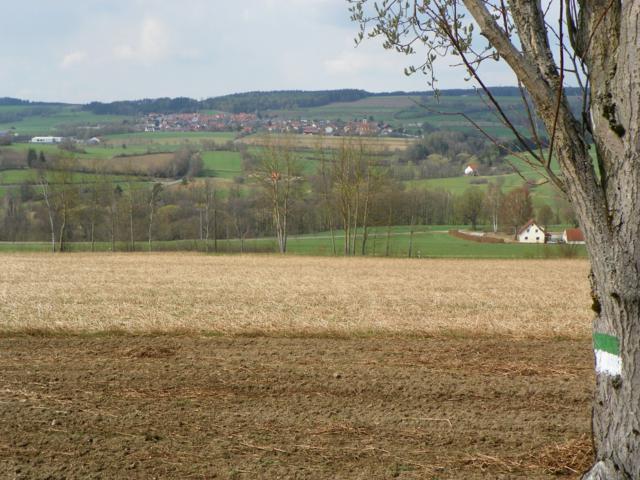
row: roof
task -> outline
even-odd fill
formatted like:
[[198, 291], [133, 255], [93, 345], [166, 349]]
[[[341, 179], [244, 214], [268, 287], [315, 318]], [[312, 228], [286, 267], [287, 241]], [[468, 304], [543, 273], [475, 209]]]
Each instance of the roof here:
[[577, 228], [574, 228], [570, 229], [566, 229], [565, 231], [566, 241], [571, 242], [582, 242], [585, 240], [582, 232], [581, 229]]
[[518, 230], [517, 235], [518, 236], [529, 227], [533, 225], [535, 225], [539, 228], [540, 232], [541, 230], [544, 234], [545, 230], [541, 227], [540, 227], [534, 219], [530, 219], [525, 225]]

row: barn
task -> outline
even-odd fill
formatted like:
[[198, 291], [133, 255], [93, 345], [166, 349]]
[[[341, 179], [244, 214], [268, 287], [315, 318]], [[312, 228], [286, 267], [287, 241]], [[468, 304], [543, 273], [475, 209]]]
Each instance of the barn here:
[[570, 229], [566, 229], [563, 233], [562, 239], [564, 243], [571, 244], [585, 244], [585, 241], [583, 233], [580, 228], [574, 228]]

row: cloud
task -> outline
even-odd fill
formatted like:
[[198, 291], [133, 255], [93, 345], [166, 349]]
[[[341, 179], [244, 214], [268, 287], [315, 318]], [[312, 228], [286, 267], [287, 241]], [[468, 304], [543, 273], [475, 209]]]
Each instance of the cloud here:
[[117, 45], [112, 51], [116, 59], [125, 60], [133, 60], [148, 64], [154, 63], [162, 60], [166, 58], [170, 55], [170, 34], [169, 30], [163, 22], [158, 19], [152, 18], [145, 18], [139, 26], [139, 30], [136, 40], [130, 43]]
[[344, 52], [337, 56], [324, 61], [323, 64], [326, 71], [332, 75], [356, 75], [371, 68], [375, 65], [375, 60], [367, 55], [359, 54], [352, 52]]
[[87, 56], [86, 52], [82, 51], [75, 51], [69, 53], [65, 55], [59, 65], [62, 68], [66, 69], [82, 63], [86, 60]]

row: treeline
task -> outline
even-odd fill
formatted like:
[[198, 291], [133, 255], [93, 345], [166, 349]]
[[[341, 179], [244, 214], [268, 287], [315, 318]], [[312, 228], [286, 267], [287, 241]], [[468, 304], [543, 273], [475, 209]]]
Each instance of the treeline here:
[[0, 106], [60, 106], [69, 105], [64, 103], [56, 102], [48, 102], [32, 101], [20, 99], [9, 97], [0, 97]]
[[0, 110], [0, 123], [4, 124], [22, 121], [26, 118], [35, 116], [44, 117], [52, 116], [58, 114], [63, 108], [62, 106], [58, 105], [32, 104], [26, 103], [24, 108], [13, 110], [3, 111], [5, 110]]
[[[255, 91], [227, 95], [200, 100], [184, 97], [133, 100], [129, 101], [119, 101], [108, 103], [92, 102], [83, 106], [83, 108], [96, 114], [124, 115], [128, 116], [145, 115], [151, 113], [187, 113], [204, 110], [216, 110], [233, 113], [244, 113], [259, 112], [267, 110], [282, 110], [323, 106], [336, 102], [350, 102], [374, 96], [398, 96], [411, 95], [425, 97], [431, 97], [435, 95], [434, 91], [411, 92], [398, 91], [373, 93], [359, 89], [342, 89], [338, 90], [309, 91], [295, 90], [271, 91]], [[490, 91], [497, 96], [520, 97], [520, 90], [516, 87], [491, 87]], [[470, 89], [445, 89], [437, 92], [442, 96], [455, 96], [476, 95], [476, 90]], [[567, 95], [572, 96], [580, 94], [580, 89], [567, 86]]]
[[345, 89], [343, 90], [311, 91], [290, 91], [252, 92], [234, 94], [201, 100], [197, 100], [185, 97], [171, 98], [147, 99], [131, 101], [118, 101], [110, 103], [92, 102], [82, 108], [97, 114], [124, 115], [128, 116], [145, 115], [151, 113], [186, 113], [204, 110], [216, 110], [234, 113], [313, 107], [326, 105], [330, 103], [354, 101], [372, 95], [364, 90]]
[[155, 241], [201, 240], [212, 251], [218, 250], [220, 241], [238, 239], [240, 251], [244, 251], [249, 238], [273, 237], [280, 253], [286, 252], [289, 235], [327, 232], [335, 255], [365, 255], [372, 227], [389, 229], [394, 225], [467, 225], [475, 229], [481, 224], [490, 225], [490, 230], [503, 230], [512, 234], [516, 228], [535, 215], [541, 223], [571, 223], [573, 218], [569, 206], [558, 201], [554, 209], [548, 205], [534, 212], [529, 191], [526, 186], [505, 193], [499, 183], [493, 183], [484, 188], [472, 187], [459, 196], [442, 189], [408, 188], [388, 175], [387, 169], [378, 165], [363, 144], [344, 144], [338, 150], [321, 152], [319, 169], [312, 175], [306, 174], [288, 146], [283, 144], [270, 144], [254, 154], [245, 184], [235, 183], [223, 190], [211, 179], [200, 181], [185, 181], [176, 185], [128, 180], [115, 183], [106, 173], [94, 174], [82, 184], [75, 183], [72, 170], [59, 165], [57, 170], [39, 169], [36, 182], [9, 190], [3, 198], [0, 210], [0, 241], [50, 241], [54, 250], [66, 250], [68, 241], [105, 242], [114, 250], [122, 248], [129, 250], [153, 249]]

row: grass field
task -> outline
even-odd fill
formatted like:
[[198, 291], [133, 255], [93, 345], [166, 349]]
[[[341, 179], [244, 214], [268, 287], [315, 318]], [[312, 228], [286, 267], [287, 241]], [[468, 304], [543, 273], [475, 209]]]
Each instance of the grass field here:
[[[481, 243], [465, 240], [451, 236], [447, 232], [450, 226], [417, 226], [413, 235], [411, 256], [418, 259], [439, 258], [482, 259], [543, 259], [586, 258], [587, 254], [584, 245], [562, 245], [556, 244], [540, 245], [515, 243], [497, 244]], [[387, 228], [370, 228], [366, 251], [367, 257], [409, 257], [410, 227], [404, 226], [396, 226], [391, 229], [387, 256]], [[289, 237], [287, 250], [289, 255], [322, 256], [334, 256], [333, 239], [329, 232]], [[205, 241], [191, 240], [153, 241], [154, 251], [206, 251]], [[0, 252], [48, 252], [51, 246], [46, 242], [22, 242], [18, 243], [0, 242]], [[277, 252], [277, 245], [274, 238], [247, 238], [243, 244], [244, 252], [273, 253]], [[242, 244], [238, 239], [222, 240], [218, 241], [219, 253], [240, 253]], [[71, 252], [90, 252], [91, 245], [86, 242], [68, 242], [66, 248]], [[344, 234], [340, 231], [334, 232], [336, 247], [335, 256], [341, 256], [343, 251]], [[95, 251], [111, 251], [111, 242], [96, 242]], [[127, 242], [116, 242], [117, 251], [127, 251], [129, 247]], [[356, 245], [357, 256], [361, 254], [362, 237], [360, 232]], [[217, 184], [216, 187], [224, 194], [229, 185]], [[138, 242], [138, 250], [147, 250], [146, 242]], [[213, 239], [209, 243], [209, 251], [213, 252]], [[144, 182], [136, 182], [136, 186], [144, 186]], [[215, 181], [225, 182], [226, 178]], [[123, 189], [128, 186], [124, 182]]]
[[116, 146], [121, 144], [143, 146], [158, 144], [161, 145], [178, 145], [188, 143], [196, 143], [204, 141], [208, 141], [221, 144], [234, 140], [236, 133], [232, 132], [141, 132], [135, 133], [108, 135], [104, 137], [107, 144]]
[[202, 157], [204, 166], [203, 176], [209, 176], [233, 179], [232, 178], [243, 175], [242, 161], [240, 153], [229, 151], [210, 151], [206, 152], [203, 152]]
[[281, 138], [286, 142], [290, 142], [294, 149], [317, 149], [321, 146], [328, 149], [333, 149], [337, 148], [344, 142], [351, 143], [357, 146], [361, 141], [370, 149], [377, 152], [386, 151], [392, 152], [404, 150], [410, 146], [415, 140], [414, 138], [372, 137], [342, 137], [307, 135], [274, 135], [254, 134], [240, 139], [239, 141], [248, 145], [264, 145], [276, 139]]
[[[414, 233], [412, 243], [412, 257], [425, 258], [464, 258], [481, 259], [485, 258], [506, 259], [534, 259], [561, 258], [565, 256], [578, 257], [586, 257], [586, 251], [584, 246], [550, 245], [541, 245], [514, 243], [500, 244], [480, 243], [461, 239], [448, 235], [446, 231], [435, 231], [418, 227]], [[288, 252], [295, 254], [320, 255], [333, 255], [333, 243], [330, 234], [324, 233], [319, 235], [309, 235], [298, 237], [290, 237], [288, 245]], [[393, 229], [389, 244], [389, 256], [396, 257], [406, 257], [409, 253], [410, 236], [407, 227], [397, 227]], [[386, 227], [371, 229], [366, 247], [366, 253], [370, 256], [386, 256], [387, 240]], [[343, 247], [344, 237], [340, 232], [336, 232], [337, 254], [341, 253]], [[361, 251], [361, 237], [356, 243], [356, 250], [359, 255]]]
[[[81, 110], [79, 106], [55, 106], [46, 108], [47, 113], [42, 115], [32, 116], [28, 116], [22, 120], [0, 124], [0, 130], [6, 130], [14, 128], [17, 133], [21, 135], [43, 135], [50, 134], [58, 128], [66, 126], [89, 125], [103, 125], [109, 123], [118, 123], [130, 118], [125, 116], [105, 115], [97, 115], [90, 112]], [[14, 106], [0, 106], [0, 112], [19, 111], [31, 108], [32, 107]]]

